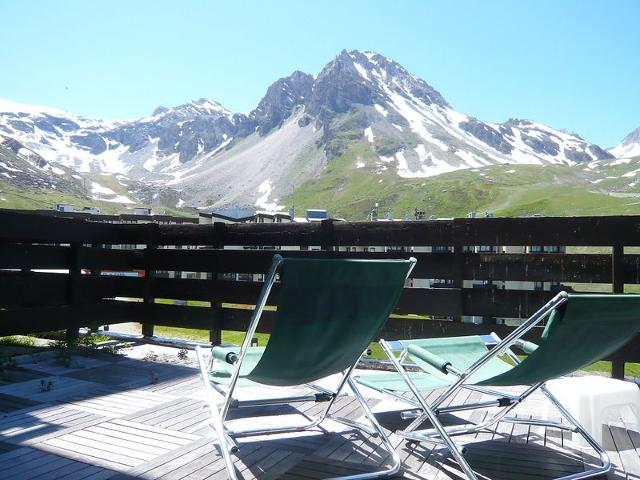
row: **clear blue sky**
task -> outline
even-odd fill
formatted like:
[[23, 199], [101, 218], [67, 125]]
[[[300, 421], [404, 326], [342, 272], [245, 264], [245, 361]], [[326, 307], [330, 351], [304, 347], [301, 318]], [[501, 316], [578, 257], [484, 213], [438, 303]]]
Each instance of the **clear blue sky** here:
[[335, 0], [309, 1], [188, 1], [134, 0], [128, 1], [0, 0], [0, 96], [19, 102], [42, 104], [93, 117], [113, 119], [146, 116], [158, 105], [175, 105], [200, 97], [214, 98], [233, 111], [251, 111], [272, 81], [297, 69], [315, 74], [343, 49], [374, 50], [395, 60], [439, 90], [455, 109], [487, 121], [500, 122], [510, 117], [527, 118], [571, 130], [604, 147], [614, 146], [625, 135], [640, 125], [640, 0], [606, 1], [574, 0], [449, 1]]

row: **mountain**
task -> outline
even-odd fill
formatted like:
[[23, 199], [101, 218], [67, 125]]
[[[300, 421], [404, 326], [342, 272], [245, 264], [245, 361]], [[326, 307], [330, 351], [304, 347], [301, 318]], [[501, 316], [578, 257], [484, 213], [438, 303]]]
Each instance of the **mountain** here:
[[572, 165], [610, 159], [613, 155], [577, 136], [529, 120], [512, 119], [500, 124], [491, 124], [455, 111], [439, 92], [394, 61], [374, 52], [343, 51], [316, 76], [297, 71], [273, 83], [255, 109], [247, 114], [232, 113], [213, 100], [202, 99], [172, 108], [159, 107], [148, 117], [134, 120], [108, 121], [88, 119], [57, 110], [0, 101], [0, 135], [16, 141], [51, 164], [64, 166], [88, 177], [108, 173], [149, 188], [170, 189], [177, 204], [185, 202], [202, 206], [254, 206], [276, 210], [299, 191], [311, 191], [320, 184], [337, 192], [346, 191], [362, 196], [363, 206], [381, 185], [405, 180], [416, 182], [445, 173], [505, 164]]
[[0, 178], [10, 182], [13, 186], [25, 188], [34, 187], [45, 189], [69, 191], [78, 195], [82, 195], [86, 193], [80, 181], [82, 178], [69, 169], [49, 162], [36, 153], [26, 147], [15, 139], [0, 136]]
[[640, 127], [639, 127], [624, 138], [619, 145], [609, 150], [610, 153], [619, 158], [631, 158], [635, 156], [640, 156]]

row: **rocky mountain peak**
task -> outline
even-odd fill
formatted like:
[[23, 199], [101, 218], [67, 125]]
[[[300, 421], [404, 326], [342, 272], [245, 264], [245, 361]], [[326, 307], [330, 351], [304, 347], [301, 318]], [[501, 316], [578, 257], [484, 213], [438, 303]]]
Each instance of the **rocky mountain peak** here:
[[348, 53], [349, 57], [353, 60], [356, 68], [361, 75], [366, 79], [379, 85], [383, 85], [391, 90], [404, 95], [408, 94], [419, 99], [428, 105], [435, 104], [441, 107], [449, 107], [449, 105], [441, 94], [423, 80], [416, 77], [398, 63], [378, 53], [369, 51], [365, 52], [355, 50]]
[[335, 114], [346, 113], [354, 104], [373, 105], [379, 93], [375, 87], [358, 69], [358, 65], [347, 51], [343, 50], [336, 58], [326, 65], [318, 75], [315, 82], [312, 95], [308, 105], [307, 112], [325, 121], [331, 119]]
[[204, 98], [196, 100], [171, 108], [160, 106], [154, 110], [151, 118], [160, 117], [168, 117], [172, 120], [187, 119], [202, 116], [231, 117], [233, 114], [216, 101]]
[[278, 79], [270, 86], [258, 105], [249, 115], [249, 124], [243, 127], [247, 134], [256, 129], [261, 135], [265, 135], [278, 126], [282, 125], [283, 121], [290, 117], [298, 107], [305, 105], [311, 95], [314, 79], [312, 75], [299, 71], [294, 71], [291, 75]]
[[626, 136], [624, 138], [619, 145], [609, 150], [612, 154], [619, 158], [630, 158], [636, 156], [640, 156], [640, 128], [637, 128]]
[[348, 52], [344, 50], [321, 71], [316, 80], [312, 97], [307, 111], [323, 120], [331, 118], [336, 114], [345, 113], [355, 104], [368, 105], [392, 103], [392, 96], [399, 95], [411, 101], [417, 100], [427, 105], [435, 105], [447, 109], [449, 105], [441, 94], [424, 81], [411, 74], [399, 64], [376, 52], [362, 52], [355, 50]]
[[633, 131], [624, 138], [621, 143], [623, 145], [629, 145], [635, 143], [636, 143], [640, 144], [640, 127]]
[[152, 112], [152, 116], [155, 117], [166, 113], [170, 111], [170, 108], [163, 106], [159, 106]]

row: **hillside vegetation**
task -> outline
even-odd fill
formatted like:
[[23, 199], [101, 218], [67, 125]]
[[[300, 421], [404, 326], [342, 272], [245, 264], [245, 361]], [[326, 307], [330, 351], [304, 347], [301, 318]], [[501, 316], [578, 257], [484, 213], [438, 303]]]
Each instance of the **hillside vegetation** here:
[[413, 213], [415, 207], [437, 217], [461, 217], [472, 211], [481, 212], [488, 211], [498, 216], [523, 216], [537, 214], [548, 216], [621, 215], [640, 214], [640, 189], [634, 184], [635, 170], [640, 169], [640, 156], [624, 163], [608, 162], [595, 162], [573, 166], [557, 165], [500, 165], [474, 169], [466, 169], [425, 178], [401, 178], [392, 169], [380, 170], [378, 158], [362, 142], [352, 146], [329, 163], [318, 177], [299, 186], [294, 193], [283, 198], [281, 203], [294, 206], [299, 213], [307, 208], [326, 208], [332, 216], [354, 220], [365, 220], [375, 203], [379, 204], [379, 215], [383, 216], [390, 211], [395, 218], [402, 218]]

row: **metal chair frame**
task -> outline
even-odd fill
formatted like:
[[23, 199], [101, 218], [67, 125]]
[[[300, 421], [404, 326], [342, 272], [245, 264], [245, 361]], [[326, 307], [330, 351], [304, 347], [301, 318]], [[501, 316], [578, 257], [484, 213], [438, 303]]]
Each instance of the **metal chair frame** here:
[[[488, 353], [479, 359], [465, 371], [460, 371], [449, 365], [445, 366], [447, 373], [456, 377], [456, 381], [448, 387], [431, 404], [426, 401], [402, 365], [408, 352], [400, 342], [391, 342], [381, 339], [380, 344], [392, 365], [406, 383], [414, 397], [411, 402], [418, 410], [405, 413], [404, 418], [416, 417], [405, 429], [395, 432], [408, 440], [416, 442], [425, 441], [443, 445], [448, 449], [469, 480], [479, 479], [464, 457], [464, 448], [456, 444], [451, 437], [485, 430], [500, 421], [541, 426], [548, 426], [580, 434], [600, 457], [601, 466], [582, 472], [560, 477], [556, 480], [575, 480], [599, 476], [609, 471], [611, 463], [607, 453], [552, 394], [543, 381], [527, 387], [519, 396], [491, 388], [465, 383], [470, 377], [491, 359], [506, 354], [514, 363], [520, 363], [520, 359], [512, 352], [511, 347], [521, 341], [521, 337], [550, 315], [553, 310], [568, 301], [567, 292], [560, 292], [505, 338], [501, 339], [493, 332], [484, 343], [494, 346]], [[569, 423], [560, 423], [549, 420], [527, 419], [507, 417], [508, 413], [539, 388]], [[444, 427], [438, 418], [440, 414], [490, 407], [502, 407], [498, 412], [482, 423], [468, 427]], [[496, 397], [496, 399], [465, 405], [442, 406], [445, 401], [452, 398], [463, 388], [479, 391]], [[420, 425], [427, 420], [431, 421], [433, 428], [420, 431]], [[400, 350], [401, 354], [397, 358], [394, 353]], [[409, 399], [401, 397], [405, 402]]]
[[[334, 392], [312, 384], [305, 384], [318, 393], [271, 399], [261, 399], [242, 401], [232, 398], [240, 376], [240, 370], [257, 328], [271, 290], [283, 263], [283, 256], [275, 255], [271, 266], [267, 274], [247, 332], [243, 342], [230, 380], [225, 392], [214, 389], [207, 371], [207, 363], [202, 347], [196, 347], [196, 350], [201, 376], [205, 387], [206, 399], [212, 418], [211, 424], [217, 436], [218, 444], [231, 480], [238, 480], [231, 454], [242, 448], [234, 439], [244, 437], [299, 432], [315, 428], [328, 418], [350, 427], [359, 429], [371, 435], [380, 437], [381, 441], [391, 460], [390, 465], [378, 471], [336, 477], [332, 480], [362, 480], [392, 475], [398, 472], [401, 466], [401, 462], [387, 435], [375, 417], [351, 376], [358, 362], [343, 372]], [[328, 400], [328, 404], [322, 413], [304, 425], [251, 429], [239, 431], [230, 431], [225, 424], [230, 407], [241, 407], [271, 405], [314, 400]], [[346, 384], [348, 384], [371, 426], [347, 419], [330, 415], [330, 411], [336, 400], [342, 393]], [[408, 278], [417, 260], [412, 257], [410, 267], [406, 277]], [[220, 403], [220, 396], [224, 397]]]

